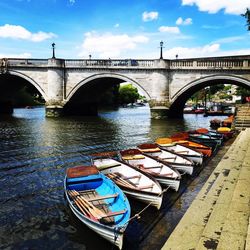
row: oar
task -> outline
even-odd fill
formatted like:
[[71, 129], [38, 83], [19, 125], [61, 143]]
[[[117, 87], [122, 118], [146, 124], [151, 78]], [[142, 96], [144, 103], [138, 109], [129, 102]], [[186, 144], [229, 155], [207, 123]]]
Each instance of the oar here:
[[98, 220], [103, 223], [110, 223], [108, 222], [110, 221], [105, 218], [106, 217], [106, 213], [102, 212], [101, 210], [97, 208], [92, 204], [89, 202], [82, 196], [76, 191], [74, 190], [72, 190], [72, 193], [76, 196], [77, 196], [82, 205], [86, 207], [91, 214]]
[[86, 207], [82, 205], [78, 198], [78, 197], [71, 193], [73, 192], [69, 191], [68, 192], [68, 193], [72, 199], [76, 204], [81, 211], [85, 216], [88, 216], [92, 218], [93, 219], [95, 219], [89, 212], [86, 208]]
[[126, 186], [130, 188], [134, 188], [133, 189], [137, 187], [133, 185], [127, 181], [123, 179], [123, 178], [116, 174], [112, 173], [111, 173], [107, 175], [109, 177], [115, 181], [115, 182], [119, 183], [124, 186]]

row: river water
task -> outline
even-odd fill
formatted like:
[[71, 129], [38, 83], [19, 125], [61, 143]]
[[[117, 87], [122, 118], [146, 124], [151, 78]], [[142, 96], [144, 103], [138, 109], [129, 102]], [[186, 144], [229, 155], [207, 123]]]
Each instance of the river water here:
[[[89, 155], [95, 152], [110, 151], [129, 148], [145, 142], [153, 142], [156, 138], [168, 136], [179, 131], [194, 129], [200, 127], [209, 127], [209, 121], [212, 117], [204, 117], [200, 115], [185, 115], [184, 119], [162, 120], [151, 120], [149, 107], [141, 107], [137, 108], [121, 108], [115, 111], [102, 111], [98, 117], [65, 117], [54, 119], [45, 117], [45, 108], [23, 109], [15, 109], [13, 116], [0, 116], [0, 184], [1, 188], [0, 197], [0, 249], [113, 249], [112, 245], [81, 224], [72, 214], [65, 201], [63, 190], [63, 181], [66, 168], [77, 165], [90, 163]], [[153, 223], [155, 217], [159, 212], [150, 207], [140, 220], [131, 222], [126, 231], [124, 249], [139, 249], [142, 234], [145, 239], [150, 227]], [[137, 213], [144, 205], [131, 201], [132, 213]]]

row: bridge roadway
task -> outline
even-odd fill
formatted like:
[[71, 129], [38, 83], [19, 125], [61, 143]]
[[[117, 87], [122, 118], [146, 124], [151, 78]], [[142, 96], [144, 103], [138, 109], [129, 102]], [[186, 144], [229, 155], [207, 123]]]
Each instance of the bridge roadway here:
[[250, 249], [250, 175], [250, 127], [240, 132], [236, 139], [215, 169], [183, 217], [162, 248], [162, 250], [188, 250], [193, 249], [197, 250], [208, 249], [229, 250], [236, 249], [240, 250], [246, 249]]

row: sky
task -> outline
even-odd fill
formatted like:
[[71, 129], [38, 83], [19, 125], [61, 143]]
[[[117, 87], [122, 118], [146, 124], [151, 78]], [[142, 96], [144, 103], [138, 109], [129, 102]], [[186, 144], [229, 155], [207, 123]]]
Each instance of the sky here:
[[164, 59], [175, 59], [177, 54], [179, 59], [186, 58], [237, 55], [250, 55], [250, 33], [247, 29], [245, 18], [241, 16], [250, 6], [250, 0], [0, 0], [0, 57], [29, 58], [50, 58], [52, 54], [51, 44], [55, 42], [56, 57], [68, 59], [88, 59], [91, 54], [91, 59], [158, 59], [160, 55], [160, 41], [164, 42], [163, 53]]

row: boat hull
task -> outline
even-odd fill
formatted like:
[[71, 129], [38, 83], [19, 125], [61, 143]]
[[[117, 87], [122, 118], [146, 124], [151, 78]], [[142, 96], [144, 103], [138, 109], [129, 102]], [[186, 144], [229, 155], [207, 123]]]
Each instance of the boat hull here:
[[181, 145], [176, 144], [178, 145], [170, 145], [166, 146], [160, 145], [160, 148], [175, 152], [177, 154], [185, 157], [195, 163], [201, 165], [203, 162], [203, 156], [202, 154], [197, 152], [197, 151], [191, 149]]
[[[113, 159], [105, 158], [107, 159], [94, 159], [93, 161], [97, 168], [104, 174], [108, 176], [111, 174], [120, 173], [126, 179], [130, 179], [129, 176], [141, 176], [138, 178], [133, 178], [136, 184], [134, 189], [127, 186], [119, 185], [119, 182], [116, 183], [123, 191], [127, 196], [137, 200], [155, 207], [158, 209], [160, 209], [162, 202], [162, 189], [160, 185], [155, 178], [145, 173], [139, 169], [123, 162]], [[140, 190], [140, 186], [149, 186], [152, 185], [155, 187], [150, 190], [151, 188], [143, 190]], [[134, 182], [129, 182], [132, 183]]]
[[115, 245], [120, 249], [122, 249], [123, 243], [123, 238], [124, 230], [119, 231], [115, 231], [115, 229], [114, 228], [110, 229], [109, 227], [105, 227], [105, 225], [99, 224], [96, 223], [82, 215], [73, 205], [70, 201], [68, 196], [67, 193], [68, 192], [65, 192], [67, 199], [69, 203], [69, 206], [71, 210], [78, 219], [88, 227], [102, 237], [108, 241]]
[[[104, 175], [98, 171], [97, 167], [93, 166], [80, 166], [67, 169], [67, 172], [64, 181], [64, 190], [67, 201], [71, 210], [76, 217], [88, 227], [94, 231], [99, 235], [110, 242], [115, 245], [120, 249], [122, 248], [123, 240], [123, 235], [129, 221], [131, 209], [130, 210], [130, 205], [126, 197], [119, 187]], [[101, 210], [101, 206], [105, 206], [105, 210]], [[106, 218], [114, 218], [110, 220]]]
[[155, 207], [159, 210], [161, 206], [162, 202], [162, 195], [155, 195], [143, 193], [137, 192], [131, 190], [127, 190], [123, 189], [123, 191], [127, 196], [137, 200], [143, 203], [150, 204], [150, 205]]

